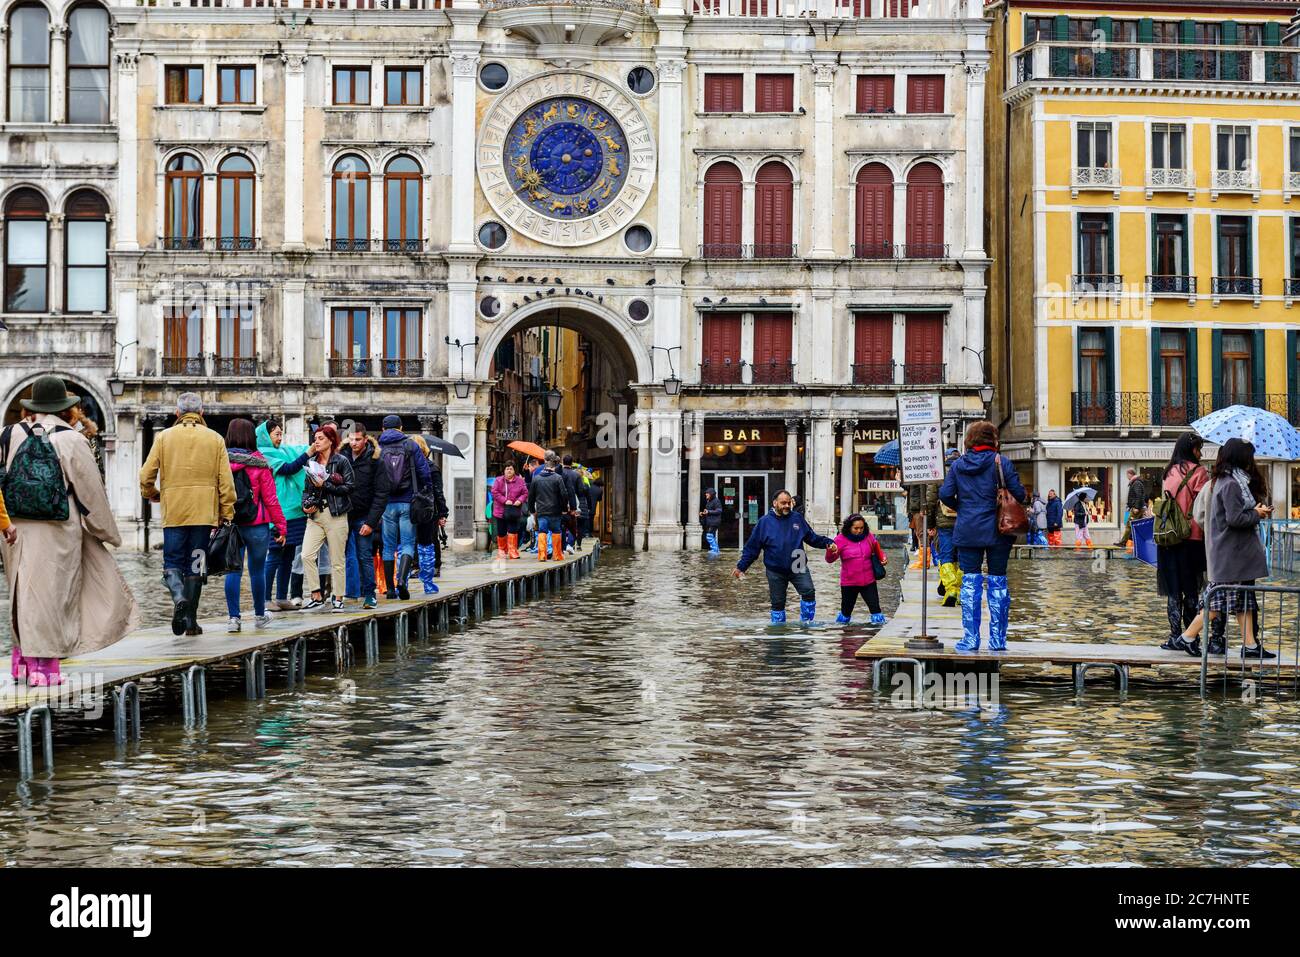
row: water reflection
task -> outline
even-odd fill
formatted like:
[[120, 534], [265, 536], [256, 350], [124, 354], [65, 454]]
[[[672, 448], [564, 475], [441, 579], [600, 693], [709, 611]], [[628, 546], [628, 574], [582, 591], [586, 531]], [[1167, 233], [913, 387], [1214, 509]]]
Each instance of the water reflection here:
[[[1200, 699], [1186, 689], [1136, 687], [1126, 700], [1099, 684], [1078, 700], [1067, 683], [1001, 683], [996, 706], [922, 710], [894, 708], [853, 655], [866, 629], [771, 630], [761, 574], [734, 585], [727, 564], [699, 556], [605, 553], [598, 574], [567, 590], [410, 649], [402, 658], [386, 643], [381, 663], [337, 676], [324, 643], [312, 656], [306, 688], [286, 691], [282, 662], [270, 671], [268, 699], [246, 702], [239, 674], [213, 676], [206, 729], [182, 730], [175, 691], [146, 693], [143, 742], [118, 752], [105, 721], [87, 731], [62, 720], [56, 741], [57, 775], [0, 793], [0, 859], [15, 864], [686, 864], [1300, 864], [1300, 707], [1289, 702]], [[1013, 625], [1025, 636], [1158, 641], [1165, 616], [1145, 571], [1119, 562], [1102, 574], [1074, 561], [1014, 565]], [[155, 557], [122, 556], [132, 581], [156, 614], [164, 609]], [[835, 569], [816, 567], [821, 619], [834, 617]], [[217, 588], [208, 589], [206, 612], [222, 611]], [[892, 578], [883, 595], [889, 612], [898, 599]], [[4, 780], [13, 782], [13, 755], [8, 754]]]

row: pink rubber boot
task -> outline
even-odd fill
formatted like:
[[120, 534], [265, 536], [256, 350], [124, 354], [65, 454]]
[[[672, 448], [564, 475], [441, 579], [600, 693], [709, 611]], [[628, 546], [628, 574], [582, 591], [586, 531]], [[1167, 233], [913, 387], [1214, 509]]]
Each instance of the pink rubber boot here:
[[28, 660], [28, 686], [35, 687], [57, 686], [63, 684], [63, 678], [60, 673], [60, 662], [58, 658], [34, 658]]
[[25, 679], [27, 674], [27, 661], [22, 655], [19, 647], [15, 645], [12, 649], [11, 656], [11, 674], [15, 682]]

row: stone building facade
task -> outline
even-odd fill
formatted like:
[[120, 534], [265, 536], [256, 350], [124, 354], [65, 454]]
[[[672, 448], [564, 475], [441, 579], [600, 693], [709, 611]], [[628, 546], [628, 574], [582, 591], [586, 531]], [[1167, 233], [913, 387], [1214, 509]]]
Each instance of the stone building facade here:
[[[63, 116], [4, 126], [0, 197], [31, 186], [46, 198], [51, 236], [69, 190], [92, 185], [106, 202], [108, 301], [100, 313], [71, 315], [56, 295], [43, 313], [4, 314], [0, 375], [9, 403], [41, 368], [55, 367], [102, 406], [111, 500], [125, 528], [157, 523], [139, 500], [135, 473], [180, 390], [200, 391], [214, 428], [236, 415], [283, 415], [291, 439], [325, 416], [376, 426], [386, 412], [456, 442], [466, 456], [444, 462], [455, 541], [482, 544], [486, 464], [499, 439], [492, 406], [504, 383], [526, 401], [505, 345], [535, 326], [567, 327], [600, 354], [604, 372], [579, 428], [607, 472], [609, 539], [656, 550], [695, 546], [699, 489], [719, 486], [737, 542], [779, 485], [793, 488], [819, 527], [867, 504], [890, 475], [872, 466], [871, 451], [892, 433], [899, 390], [941, 391], [952, 433], [984, 412], [983, 114], [988, 25], [977, 2], [869, 0], [596, 0], [564, 3], [335, 0], [193, 5], [160, 1], [109, 7], [109, 124], [72, 127]], [[75, 74], [51, 31], [52, 101]], [[51, 24], [66, 23], [71, 9], [45, 5]], [[51, 252], [50, 277], [70, 268]]]

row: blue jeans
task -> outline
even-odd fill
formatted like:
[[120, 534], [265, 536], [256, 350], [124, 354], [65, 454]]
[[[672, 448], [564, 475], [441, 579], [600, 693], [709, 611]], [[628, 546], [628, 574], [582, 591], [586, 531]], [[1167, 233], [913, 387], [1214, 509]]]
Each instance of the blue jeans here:
[[307, 521], [305, 516], [287, 520], [286, 544], [282, 547], [272, 542], [267, 556], [265, 596], [284, 600], [290, 597], [291, 589], [295, 597], [301, 597], [301, 577], [295, 582], [293, 581], [292, 568], [296, 554], [302, 542]]
[[183, 576], [205, 575], [206, 547], [212, 534], [212, 527], [205, 525], [165, 527], [163, 531], [163, 570], [178, 569]]
[[802, 601], [815, 601], [815, 591], [811, 573], [807, 570], [800, 572], [789, 571], [779, 572], [769, 568], [765, 568], [769, 591], [771, 609], [782, 612], [785, 608], [788, 586], [793, 585]]
[[936, 532], [936, 546], [935, 550], [940, 564], [952, 563], [954, 559], [953, 528], [938, 528]]
[[376, 532], [372, 529], [371, 534], [363, 537], [357, 532], [365, 522], [359, 519], [349, 521], [349, 531], [346, 558], [346, 596], [352, 598], [358, 597], [371, 598], [375, 596], [375, 572], [373, 560]]
[[558, 534], [563, 532], [562, 516], [543, 516], [539, 515], [536, 517], [537, 525], [537, 530], [539, 534]]
[[410, 517], [410, 503], [389, 503], [384, 510], [382, 528], [382, 556], [384, 561], [394, 561], [397, 552], [414, 558], [416, 554], [416, 540], [415, 529]]
[[1011, 543], [980, 547], [957, 547], [957, 558], [960, 570], [964, 573], [980, 574], [985, 557], [987, 556], [988, 574], [992, 576], [1006, 576]]
[[228, 615], [234, 618], [240, 617], [240, 593], [244, 556], [246, 550], [254, 614], [261, 617], [265, 612], [266, 582], [265, 565], [269, 545], [272, 539], [272, 525], [265, 524], [238, 527], [237, 532], [241, 538], [239, 570], [226, 573], [224, 584]]

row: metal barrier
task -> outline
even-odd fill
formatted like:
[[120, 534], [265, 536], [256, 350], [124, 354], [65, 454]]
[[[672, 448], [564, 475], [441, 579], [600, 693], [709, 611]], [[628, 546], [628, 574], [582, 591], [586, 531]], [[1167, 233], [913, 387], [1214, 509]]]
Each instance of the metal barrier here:
[[[1249, 659], [1259, 665], [1247, 671], [1246, 660], [1239, 655], [1225, 654], [1223, 658], [1223, 684], [1225, 691], [1231, 670], [1228, 662], [1235, 656], [1240, 664], [1239, 673], [1243, 680], [1252, 675], [1260, 681], [1257, 687], [1262, 687], [1271, 661], [1273, 666], [1275, 691], [1282, 691], [1283, 642], [1286, 637], [1290, 638], [1292, 657], [1289, 664], [1292, 676], [1291, 689], [1294, 694], [1300, 694], [1300, 670], [1297, 666], [1300, 661], [1300, 586], [1212, 584], [1203, 593], [1202, 606], [1205, 610], [1201, 634], [1202, 648], [1199, 684], [1201, 697], [1205, 697], [1209, 663], [1210, 618], [1208, 608], [1212, 596], [1222, 592], [1237, 590], [1255, 593], [1259, 607], [1255, 620], [1254, 635], [1256, 644], [1266, 649], [1265, 630], [1269, 620], [1269, 611], [1264, 602], [1258, 600], [1259, 595], [1278, 595], [1276, 657], [1272, 659]], [[1285, 614], [1288, 595], [1295, 596], [1294, 616], [1288, 622]], [[1225, 651], [1227, 643], [1227, 624], [1225, 620]]]
[[25, 780], [33, 776], [33, 757], [32, 720], [40, 716], [44, 719], [43, 726], [42, 749], [44, 766], [47, 773], [53, 770], [53, 741], [52, 712], [49, 704], [40, 704], [32, 707], [17, 717], [19, 776], [19, 780]]
[[1286, 519], [1270, 519], [1259, 523], [1258, 533], [1267, 553], [1269, 565], [1274, 570], [1292, 573], [1297, 572], [1297, 561], [1300, 557], [1300, 520]]
[[[190, 728], [206, 723], [207, 713], [205, 667], [195, 664], [182, 673], [182, 706], [184, 726]], [[305, 639], [300, 639], [294, 644], [303, 643]], [[302, 666], [305, 670], [305, 659]]]
[[116, 744], [126, 744], [129, 736], [137, 740], [141, 739], [141, 719], [139, 689], [135, 681], [127, 681], [112, 690], [114, 705], [114, 730]]

